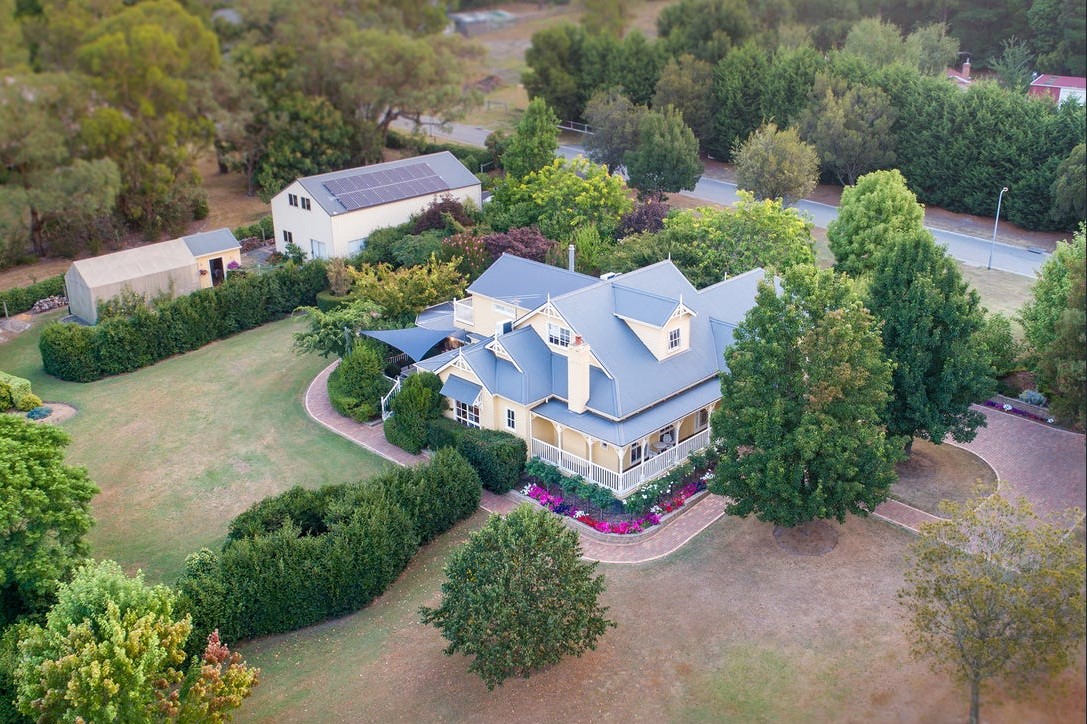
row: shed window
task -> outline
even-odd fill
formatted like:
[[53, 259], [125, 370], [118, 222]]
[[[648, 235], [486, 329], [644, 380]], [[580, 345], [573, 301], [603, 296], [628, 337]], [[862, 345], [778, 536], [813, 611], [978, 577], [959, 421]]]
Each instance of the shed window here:
[[305, 210], [311, 210], [311, 199], [305, 197], [300, 198], [301, 204], [301, 208]]
[[299, 206], [299, 199], [298, 195], [294, 194], [288, 194], [288, 202], [290, 206], [295, 207]]
[[284, 229], [283, 234], [283, 239], [285, 243], [289, 244], [293, 243], [293, 233]]

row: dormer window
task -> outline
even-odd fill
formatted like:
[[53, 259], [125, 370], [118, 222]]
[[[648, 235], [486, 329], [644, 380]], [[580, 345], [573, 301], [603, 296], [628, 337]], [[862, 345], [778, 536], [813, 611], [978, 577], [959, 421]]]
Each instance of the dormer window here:
[[571, 340], [571, 330], [553, 323], [548, 323], [548, 340], [549, 344], [562, 347], [569, 347]]
[[668, 351], [675, 351], [680, 348], [682, 341], [681, 328], [677, 328], [669, 331], [668, 346]]

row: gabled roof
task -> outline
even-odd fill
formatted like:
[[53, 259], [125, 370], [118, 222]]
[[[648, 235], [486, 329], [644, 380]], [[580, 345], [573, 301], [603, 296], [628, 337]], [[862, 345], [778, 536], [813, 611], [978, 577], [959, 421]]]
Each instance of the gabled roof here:
[[656, 327], [662, 327], [671, 317], [680, 304], [679, 300], [624, 286], [617, 283], [612, 284], [614, 312], [617, 316], [641, 322]]
[[1048, 74], [1042, 74], [1033, 80], [1030, 85], [1034, 86], [1063, 88], [1087, 90], [1087, 77], [1082, 77], [1064, 76]]
[[536, 308], [546, 302], [547, 298], [564, 295], [572, 291], [600, 283], [598, 278], [504, 253], [468, 288], [468, 292], [512, 303], [526, 309]]
[[143, 277], [181, 269], [193, 269], [195, 275], [195, 262], [192, 254], [183, 238], [166, 241], [141, 246], [73, 262], [68, 273], [77, 273], [88, 287], [93, 288], [127, 282]]
[[194, 257], [218, 253], [240, 248], [240, 244], [229, 228], [221, 228], [216, 230], [189, 235], [182, 238]]
[[479, 185], [480, 181], [449, 151], [442, 152], [300, 178], [298, 182], [329, 216], [333, 216], [375, 206], [450, 190]]

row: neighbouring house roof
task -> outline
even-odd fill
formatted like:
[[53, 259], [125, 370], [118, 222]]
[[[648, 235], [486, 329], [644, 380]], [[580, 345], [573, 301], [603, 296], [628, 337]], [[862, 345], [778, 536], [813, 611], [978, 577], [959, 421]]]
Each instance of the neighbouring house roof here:
[[[569, 382], [567, 358], [550, 347], [530, 324], [420, 363], [418, 367], [437, 372], [455, 361], [471, 369], [489, 392], [526, 405], [538, 404], [532, 412], [620, 446], [706, 405], [720, 397], [717, 374], [727, 369], [723, 352], [732, 342], [736, 327], [755, 302], [759, 283], [766, 275], [759, 268], [701, 290], [696, 290], [670, 260], [603, 281], [511, 256], [504, 256], [472, 285], [471, 291], [502, 299], [514, 298], [518, 292], [541, 296], [541, 304], [550, 297], [550, 303], [601, 364], [589, 366], [589, 396], [584, 413], [571, 413], [566, 403]], [[689, 341], [686, 349], [659, 360], [627, 322], [632, 319], [661, 328], [681, 305], [688, 311]], [[548, 281], [555, 281], [568, 291], [548, 293]]]
[[73, 262], [71, 269], [78, 273], [88, 287], [93, 288], [122, 283], [148, 276], [183, 268], [195, 268], [194, 256], [183, 238], [166, 241], [141, 246]]
[[299, 183], [330, 216], [334, 216], [384, 204], [480, 184], [479, 180], [449, 151], [332, 172], [298, 179]]
[[954, 82], [961, 87], [965, 88], [971, 85], [973, 81], [970, 76], [958, 70], [949, 67], [944, 69], [946, 77]]
[[383, 342], [403, 352], [414, 361], [422, 360], [427, 352], [447, 338], [452, 337], [463, 340], [467, 338], [463, 330], [453, 328], [439, 329], [418, 326], [412, 328], [388, 330], [363, 330], [362, 334]]
[[216, 230], [189, 235], [182, 238], [194, 257], [204, 256], [240, 248], [240, 244], [229, 228], [221, 228]]
[[595, 277], [524, 259], [505, 252], [487, 271], [468, 287], [468, 292], [511, 303], [522, 308], [533, 309], [546, 302], [549, 297], [557, 297], [588, 286], [598, 284], [600, 280]]
[[1041, 74], [1031, 82], [1030, 86], [1051, 87], [1087, 90], [1087, 77], [1082, 77], [1064, 76], [1048, 74]]

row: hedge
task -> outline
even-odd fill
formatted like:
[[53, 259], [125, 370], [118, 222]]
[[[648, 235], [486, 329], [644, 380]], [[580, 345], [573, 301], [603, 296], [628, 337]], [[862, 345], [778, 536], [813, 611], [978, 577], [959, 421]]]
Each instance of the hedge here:
[[[478, 172], [483, 165], [493, 162], [492, 153], [486, 149], [451, 143], [442, 143], [428, 142], [419, 150], [423, 154], [429, 154], [448, 151], [456, 157], [473, 173]], [[403, 149], [415, 147], [409, 135], [394, 130], [390, 130], [387, 135], [386, 146], [392, 149]]]
[[507, 432], [467, 427], [445, 417], [430, 420], [427, 431], [427, 446], [434, 450], [449, 446], [454, 448], [477, 470], [484, 488], [497, 494], [502, 494], [518, 486], [526, 462], [527, 446], [524, 440]]
[[53, 323], [43, 330], [39, 345], [44, 371], [65, 381], [88, 382], [108, 376], [133, 371], [174, 355], [198, 349], [212, 341], [264, 324], [288, 313], [300, 306], [313, 306], [316, 295], [327, 283], [323, 261], [315, 260], [302, 265], [289, 264], [262, 275], [231, 275], [224, 284], [160, 303], [153, 309], [141, 308], [129, 317], [108, 319], [91, 328], [69, 323]]
[[442, 385], [440, 378], [430, 372], [421, 372], [410, 376], [403, 382], [400, 392], [390, 401], [390, 407], [393, 414], [384, 422], [384, 434], [388, 442], [412, 454], [417, 454], [426, 446], [428, 437], [427, 426], [429, 421], [440, 417], [444, 402], [440, 392]]
[[36, 302], [47, 297], [63, 295], [65, 288], [63, 275], [58, 275], [27, 286], [4, 291], [0, 291], [0, 314], [3, 314], [4, 302], [7, 306], [7, 311], [9, 315], [17, 314], [31, 309]]
[[358, 610], [380, 595], [407, 565], [421, 541], [429, 541], [475, 511], [481, 495], [479, 476], [455, 450], [442, 450], [429, 462], [414, 468], [396, 468], [367, 481], [312, 490], [297, 487], [257, 503], [230, 522], [228, 539], [221, 552], [204, 549], [188, 557], [178, 586], [185, 611], [192, 615], [196, 641], [218, 627], [221, 637], [233, 641], [259, 635], [285, 632]]
[[13, 408], [25, 412], [30, 411], [41, 404], [41, 399], [31, 391], [31, 381], [0, 371], [0, 412]]

